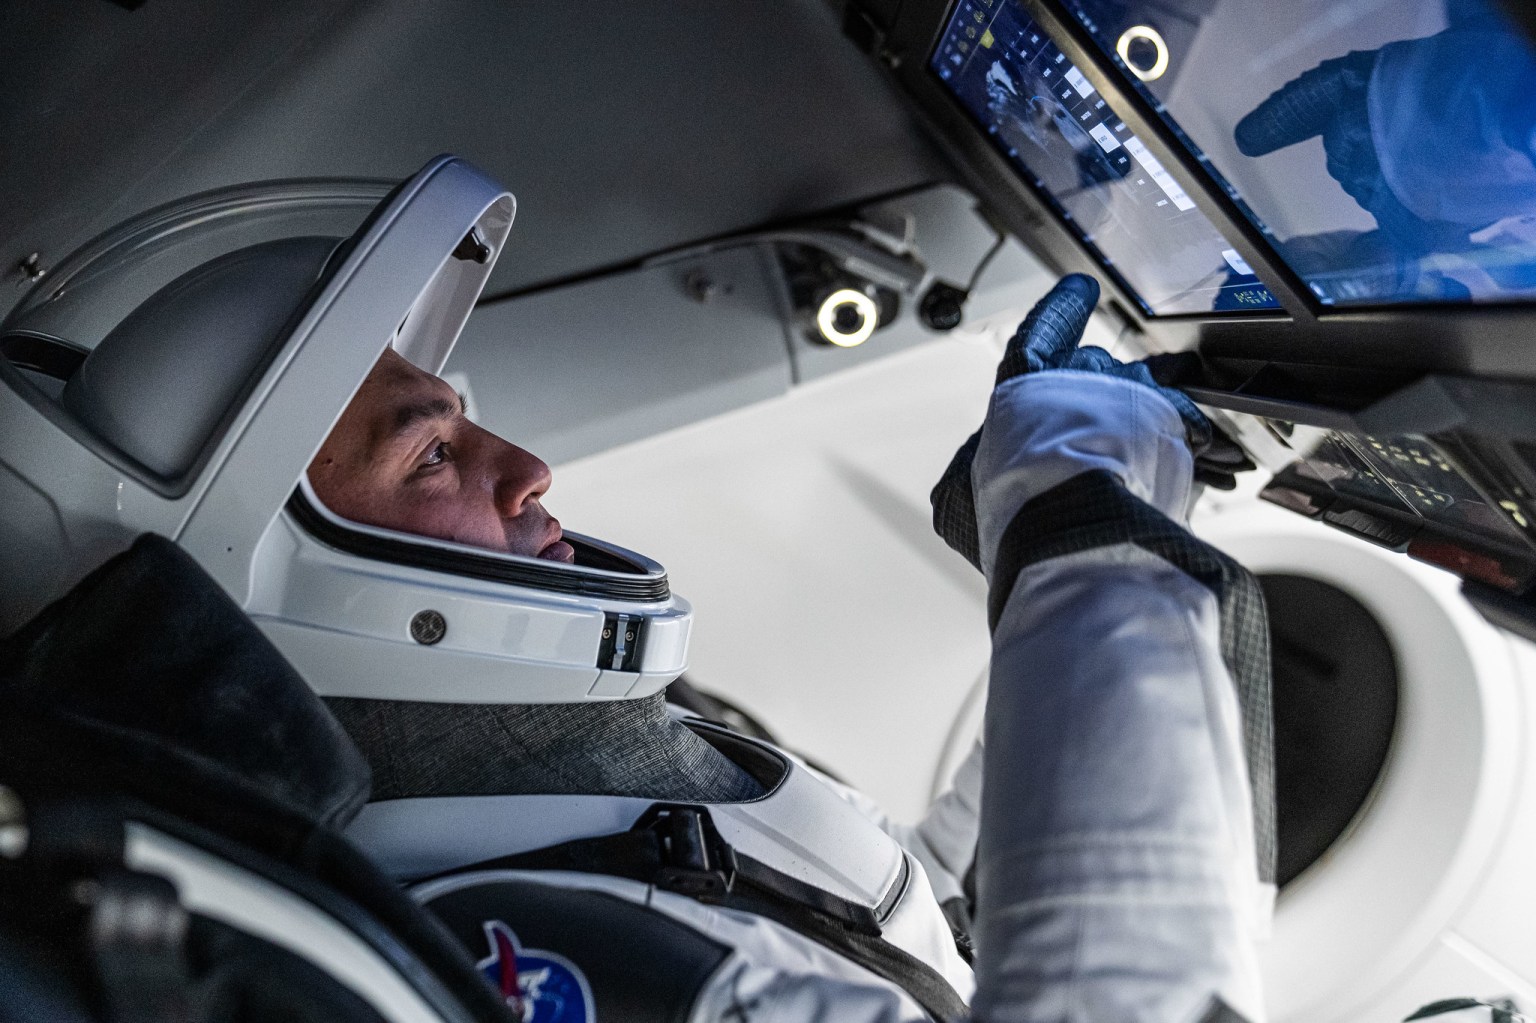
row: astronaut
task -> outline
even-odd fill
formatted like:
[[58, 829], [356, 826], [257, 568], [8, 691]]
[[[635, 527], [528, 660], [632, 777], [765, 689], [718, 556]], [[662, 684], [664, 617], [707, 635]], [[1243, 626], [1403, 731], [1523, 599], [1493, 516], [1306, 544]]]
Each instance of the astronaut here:
[[[1004, 713], [988, 747], [1015, 751], [985, 766], [988, 773], [1036, 780], [1059, 774], [1058, 757], [1091, 760], [1101, 740], [1115, 748], [1102, 773], [1087, 768], [1030, 810], [1006, 787], [992, 813], [1006, 826], [979, 830], [981, 763], [969, 763], [960, 784], [915, 831], [905, 833], [870, 815], [906, 845], [935, 889], [963, 904], [962, 875], [976, 861], [979, 890], [1006, 891], [1016, 874], [1046, 874], [1051, 894], [1083, 902], [1065, 919], [1032, 921], [1015, 935], [1040, 891], [1019, 891], [1006, 915], [980, 902], [983, 954], [1008, 999], [987, 1003], [984, 985], [977, 1011], [996, 1018], [1068, 1018], [1153, 1010], [1158, 1018], [1196, 1018], [1177, 977], [1200, 960], [1208, 992], [1257, 1013], [1247, 944], [1263, 916], [1264, 888], [1258, 883], [1240, 721], [1225, 658], [1256, 660], [1237, 670], [1263, 670], [1262, 624], [1251, 581], [1153, 509], [1183, 510], [1194, 478], [1188, 435], [1209, 439], [1210, 426], [1184, 396], [1159, 390], [1142, 367], [1117, 366], [1102, 353], [1075, 347], [1098, 293], [1094, 281], [1078, 276], [1061, 283], [1022, 327], [1000, 373], [1005, 378], [979, 442], [964, 449], [935, 493], [940, 531], [994, 579], [992, 618], [1000, 631], [1012, 616], [1024, 620], [1009, 649], [1021, 662], [1062, 666], [1036, 690], [1005, 674], [1009, 692], [992, 694]], [[551, 477], [543, 462], [466, 421], [448, 385], [386, 351], [311, 464], [309, 482], [326, 507], [360, 521], [563, 562], [573, 556], [541, 502]], [[433, 727], [419, 732], [420, 705], [331, 700], [376, 768], [402, 798], [365, 810], [353, 836], [387, 861], [409, 855], [408, 873], [437, 872], [472, 858], [465, 843], [512, 852], [535, 832], [505, 796], [492, 805], [517, 824], [494, 840], [480, 823], [472, 839], [420, 797], [442, 791], [443, 774], [484, 747], [447, 728], [493, 712], [509, 735], [559, 726], [518, 720], [532, 708], [438, 708]], [[674, 802], [681, 786], [703, 801], [764, 800], [762, 787], [707, 745], [674, 778], [648, 768], [645, 744], [667, 744], [673, 724], [623, 713], [625, 745], [616, 750], [600, 736], [554, 752], [524, 743], [536, 763], [473, 765], [458, 770], [503, 771], [502, 792], [567, 790], [558, 778], [525, 781], [527, 770], [568, 772], [603, 763], [620, 770], [612, 779], [583, 780], [575, 793], [595, 796], [603, 785]], [[1046, 627], [1054, 619], [1113, 634], [1163, 586], [1175, 600], [1116, 654], [1106, 650], [1082, 666], [1078, 684], [1120, 676], [1127, 689], [1092, 710], [1056, 694], [1061, 711], [1089, 710], [1080, 751], [1040, 712], [1022, 713], [1075, 674], [1074, 631]], [[1084, 931], [1109, 946], [1125, 914], [1168, 914], [1134, 953], [1142, 975], [1117, 995], [1083, 993], [1084, 1005], [1071, 1006], [1046, 963], [1068, 975], [1099, 968], [1071, 961]], [[718, 995], [799, 1013], [812, 1009], [799, 979], [755, 977], [743, 970], [721, 975]], [[1247, 650], [1188, 649], [1189, 632], [1172, 627], [1187, 600], [1210, 625], [1234, 614], [1248, 616]], [[971, 478], [982, 473], [994, 489], [1010, 488], [1041, 520], [973, 513]], [[938, 919], [908, 911], [936, 940], [907, 949], [941, 965], [957, 991], [970, 991]], [[1160, 662], [1162, 671], [1203, 680], [1178, 694], [1127, 676]], [[479, 872], [426, 886], [434, 900], [492, 883]], [[1093, 525], [1099, 532], [1129, 530], [1132, 546], [1104, 559]], [[1148, 769], [1169, 772], [1161, 809], [1145, 804]], [[1197, 809], [1182, 805], [1195, 778], [1214, 786]], [[755, 823], [794, 831], [796, 822], [759, 810]], [[1139, 777], [1132, 805], [1116, 806], [1112, 793]], [[1120, 904], [1101, 919], [1087, 905], [1095, 896]], [[1008, 612], [1012, 589], [1041, 607]], [[885, 930], [893, 942], [911, 922], [892, 915]], [[1069, 837], [1079, 848], [1051, 849], [1050, 834]], [[1151, 634], [1165, 637], [1160, 652], [1143, 646]], [[619, 709], [610, 704], [587, 708], [604, 718]], [[1019, 985], [1034, 992], [1015, 1007]], [[500, 867], [534, 862], [512, 855]], [[814, 998], [835, 989], [823, 978]], [[1055, 537], [1039, 521], [1066, 527]], [[859, 833], [851, 814], [841, 830]]]
[[[1201, 412], [1146, 370], [1076, 346], [1098, 296], [1091, 278], [1068, 277], [1035, 308], [1007, 350], [984, 422], [934, 490], [935, 528], [988, 577], [993, 650], [985, 740], [919, 826], [896, 827], [864, 799], [773, 747], [665, 709], [664, 686], [684, 668], [691, 613], [654, 561], [563, 528], [543, 507], [551, 473], [535, 456], [477, 427], [437, 375], [511, 227], [512, 197], [463, 162], [441, 157], [389, 195], [351, 238], [273, 237], [212, 259], [194, 245], [191, 268], [152, 290], [87, 353], [37, 325], [59, 309], [25, 304], [3, 330], [28, 342], [0, 364], [0, 498], [10, 512], [0, 544], [0, 632], [9, 632], [145, 530], [170, 536], [227, 591], [328, 704], [374, 769], [374, 795], [346, 833], [450, 927], [524, 1019], [592, 1020], [603, 1006], [627, 1018], [854, 1020], [1261, 1020], [1254, 947], [1273, 895], [1266, 624], [1253, 578], [1185, 529], [1197, 459], [1215, 440]], [[90, 266], [60, 273], [88, 284]]]

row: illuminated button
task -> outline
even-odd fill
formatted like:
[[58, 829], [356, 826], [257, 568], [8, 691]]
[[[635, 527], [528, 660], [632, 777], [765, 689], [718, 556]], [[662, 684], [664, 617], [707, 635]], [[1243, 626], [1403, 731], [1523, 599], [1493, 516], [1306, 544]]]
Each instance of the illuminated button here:
[[[1116, 52], [1133, 73], [1143, 82], [1151, 82], [1163, 76], [1169, 65], [1169, 51], [1166, 43], [1158, 31], [1148, 25], [1137, 25], [1126, 29], [1119, 38], [1116, 45]], [[1143, 67], [1131, 59], [1132, 46], [1139, 41], [1150, 45], [1154, 52], [1154, 59], [1150, 66]]]
[[819, 333], [824, 340], [839, 347], [854, 347], [861, 344], [871, 336], [878, 322], [878, 309], [872, 298], [862, 292], [847, 287], [833, 292], [823, 300], [817, 312], [816, 321]]

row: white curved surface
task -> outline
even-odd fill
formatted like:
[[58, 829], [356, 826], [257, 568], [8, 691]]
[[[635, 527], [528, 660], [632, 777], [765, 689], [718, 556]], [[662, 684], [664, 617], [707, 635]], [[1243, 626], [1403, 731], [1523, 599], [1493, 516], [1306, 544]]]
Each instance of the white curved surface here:
[[[1501, 884], [1494, 868], [1507, 843], [1521, 800], [1533, 730], [1526, 711], [1518, 641], [1487, 624], [1460, 596], [1453, 577], [1275, 508], [1242, 501], [1214, 502], [1197, 520], [1197, 531], [1257, 572], [1288, 572], [1329, 582], [1358, 599], [1379, 619], [1398, 656], [1400, 679], [1399, 717], [1386, 768], [1367, 806], [1332, 850], [1281, 892], [1272, 939], [1262, 951], [1271, 1018], [1278, 1023], [1398, 1021], [1427, 1001], [1455, 995], [1531, 997], [1536, 968], [1536, 940], [1490, 952], [1456, 926], [1475, 899]], [[1507, 904], [1486, 928], [1491, 933], [1526, 915], [1530, 907]], [[1482, 959], [1503, 969], [1467, 969]]]

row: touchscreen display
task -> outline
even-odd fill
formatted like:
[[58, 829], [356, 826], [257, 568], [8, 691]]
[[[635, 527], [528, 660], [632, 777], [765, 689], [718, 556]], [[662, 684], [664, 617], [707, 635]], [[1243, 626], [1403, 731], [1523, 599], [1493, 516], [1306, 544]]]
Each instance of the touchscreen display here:
[[1094, 255], [1138, 296], [1148, 313], [1165, 314], [1273, 309], [1279, 304], [1165, 168], [1015, 0], [959, 0], [930, 62], [934, 73], [1030, 185], [1051, 205]]
[[1495, 0], [1134, 0], [1064, 0], [1129, 88], [1142, 90], [1217, 181], [1242, 207], [1323, 305], [1527, 301], [1536, 297], [1536, 50]]

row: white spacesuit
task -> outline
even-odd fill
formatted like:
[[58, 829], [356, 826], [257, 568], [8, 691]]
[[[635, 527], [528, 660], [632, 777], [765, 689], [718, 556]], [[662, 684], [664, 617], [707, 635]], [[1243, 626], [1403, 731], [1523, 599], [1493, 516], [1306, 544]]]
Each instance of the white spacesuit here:
[[[456, 932], [525, 1021], [619, 1018], [915, 1020], [971, 1013], [984, 1020], [1260, 1020], [1253, 944], [1269, 912], [1247, 758], [1267, 727], [1239, 705], [1239, 685], [1264, 651], [1262, 608], [1245, 573], [1182, 529], [1194, 479], [1185, 408], [1150, 384], [1072, 354], [1098, 290], [1078, 277], [1060, 285], [1021, 329], [1018, 346], [1047, 345], [1045, 362], [1002, 381], [964, 466], [975, 559], [988, 575], [994, 643], [985, 740], [921, 825], [897, 828], [864, 800], [778, 750], [697, 721], [688, 728], [759, 783], [756, 799], [710, 805], [609, 794], [486, 793], [407, 795], [367, 806], [347, 834]], [[206, 239], [140, 276], [129, 314], [98, 339], [73, 339], [44, 323], [60, 309], [33, 302], [10, 317], [0, 399], [0, 496], [8, 507], [0, 570], [7, 580], [0, 631], [9, 631], [143, 531], [164, 533], [196, 558], [323, 696], [468, 705], [590, 704], [651, 698], [684, 668], [690, 613], [653, 561], [569, 532], [575, 565], [509, 555], [348, 522], [324, 508], [303, 470], [387, 344], [430, 373], [439, 370], [511, 227], [512, 197], [461, 162], [444, 157], [394, 191], [348, 241], [298, 236], [281, 216], [236, 250], [208, 260]], [[60, 271], [87, 295], [102, 254]]]
[[[963, 995], [971, 993], [929, 890], [942, 899], [959, 896], [974, 857], [977, 876], [978, 1019], [1261, 1019], [1252, 942], [1266, 922], [1268, 893], [1257, 875], [1239, 704], [1221, 654], [1221, 613], [1213, 591], [1130, 538], [999, 569], [997, 552], [1012, 509], [1031, 504], [1044, 517], [1100, 499], [1182, 515], [1191, 487], [1191, 458], [1174, 408], [1141, 384], [1067, 371], [1021, 379], [995, 396], [976, 468], [983, 561], [1010, 591], [997, 622], [986, 743], [963, 767], [957, 784], [914, 830], [884, 826], [922, 866], [884, 930], [885, 939], [941, 967]], [[630, 881], [562, 874], [556, 880], [649, 905], [734, 946], [697, 998], [695, 1019], [729, 1019], [732, 1006], [751, 1005], [750, 1019], [921, 1019], [921, 1011], [898, 986], [860, 973], [786, 929]], [[643, 800], [527, 796], [397, 801], [367, 807], [352, 832], [361, 844], [414, 873], [441, 872], [491, 852], [621, 829], [646, 808]], [[850, 873], [889, 857], [867, 822], [884, 823], [867, 803], [799, 770], [760, 803], [710, 808], [723, 833], [755, 857], [773, 857], [808, 878], [812, 867]], [[536, 883], [539, 873], [493, 869], [448, 874], [417, 889], [428, 903], [490, 890], [500, 882]], [[834, 791], [860, 812], [840, 814], [827, 798]]]

